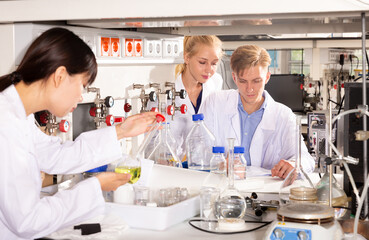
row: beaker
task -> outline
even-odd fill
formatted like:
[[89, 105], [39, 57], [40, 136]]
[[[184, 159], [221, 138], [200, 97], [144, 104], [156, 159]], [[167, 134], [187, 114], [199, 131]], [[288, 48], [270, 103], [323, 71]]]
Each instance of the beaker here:
[[234, 186], [234, 138], [228, 138], [229, 149], [228, 164], [228, 186], [220, 195], [219, 199], [216, 203], [216, 211], [218, 219], [230, 219], [234, 222], [233, 220], [238, 219], [243, 222], [242, 218], [244, 217], [246, 210], [246, 203], [245, 199]]
[[156, 117], [156, 123], [151, 126], [148, 133], [139, 147], [137, 152], [134, 156], [130, 155], [126, 157], [123, 161], [119, 162], [115, 168], [115, 172], [120, 173], [129, 173], [131, 176], [130, 180], [128, 183], [132, 184], [137, 182], [140, 177], [141, 173], [141, 161], [144, 157], [144, 152], [148, 144], [152, 138], [157, 132], [161, 125], [160, 123], [164, 121], [165, 121], [165, 117], [161, 114], [157, 114]]
[[311, 181], [309, 177], [303, 170], [301, 164], [301, 141], [302, 143], [301, 134], [301, 117], [297, 115], [296, 120], [296, 132], [295, 130], [296, 136], [296, 154], [295, 167], [287, 176], [284, 180], [281, 186], [279, 193], [280, 203], [285, 204], [289, 202], [290, 200], [291, 189], [299, 188], [299, 191], [306, 192], [311, 192], [309, 191], [315, 188]]
[[[347, 196], [343, 189], [341, 188], [337, 182], [336, 178], [332, 175], [332, 206], [335, 210], [335, 217], [338, 218], [344, 216], [347, 211], [348, 204], [347, 197]], [[329, 203], [329, 172], [327, 171], [316, 185], [318, 202], [320, 204], [328, 205]]]
[[176, 153], [176, 144], [173, 137], [172, 137], [170, 132], [169, 123], [162, 123], [163, 127], [159, 131], [157, 136], [154, 142], [154, 147], [150, 154], [149, 154], [148, 158], [153, 160], [158, 164], [177, 167], [182, 167], [182, 163], [180, 162], [178, 157]]

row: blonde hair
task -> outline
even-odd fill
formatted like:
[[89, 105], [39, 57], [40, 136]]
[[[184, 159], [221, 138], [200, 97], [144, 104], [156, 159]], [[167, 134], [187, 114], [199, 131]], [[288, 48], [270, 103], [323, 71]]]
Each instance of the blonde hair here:
[[[201, 36], [186, 36], [184, 37], [183, 46], [183, 54], [187, 54], [190, 57], [194, 56], [199, 50], [199, 45], [204, 45], [212, 47], [216, 50], [218, 57], [221, 58], [223, 54], [222, 47], [222, 43], [220, 39], [217, 36], [213, 35], [203, 35]], [[177, 64], [175, 70], [175, 76], [177, 76], [185, 71], [186, 67], [186, 64]]]
[[237, 75], [242, 74], [243, 70], [255, 66], [260, 65], [264, 67], [268, 67], [271, 63], [271, 59], [268, 52], [263, 48], [255, 45], [244, 45], [239, 47], [233, 52], [233, 53], [231, 57], [231, 63], [230, 61], [231, 67], [233, 72], [237, 74]]

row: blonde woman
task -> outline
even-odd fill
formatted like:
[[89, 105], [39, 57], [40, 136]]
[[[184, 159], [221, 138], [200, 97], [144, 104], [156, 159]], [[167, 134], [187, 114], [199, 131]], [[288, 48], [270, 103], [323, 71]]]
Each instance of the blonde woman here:
[[222, 43], [217, 36], [210, 35], [203, 36], [186, 36], [184, 39], [184, 49], [183, 53], [184, 57], [184, 63], [177, 65], [175, 70], [176, 76], [175, 86], [177, 91], [184, 89], [187, 91], [187, 97], [184, 99], [176, 98], [176, 107], [186, 103], [188, 110], [186, 115], [176, 114], [174, 119], [171, 123], [171, 131], [177, 142], [178, 148], [177, 152], [180, 158], [185, 162], [185, 139], [189, 132], [192, 126], [192, 114], [202, 113], [202, 102], [213, 92], [222, 89], [223, 80], [221, 76], [216, 72], [218, 64], [222, 56]]

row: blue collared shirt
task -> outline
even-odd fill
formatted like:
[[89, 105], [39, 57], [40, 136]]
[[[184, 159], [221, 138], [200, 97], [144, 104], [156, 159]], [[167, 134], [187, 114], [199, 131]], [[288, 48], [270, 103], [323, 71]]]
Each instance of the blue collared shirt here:
[[241, 146], [245, 147], [245, 151], [244, 156], [247, 162], [248, 167], [249, 166], [251, 165], [250, 150], [250, 146], [252, 139], [257, 127], [261, 121], [265, 109], [268, 96], [264, 93], [263, 92], [264, 101], [260, 108], [256, 111], [250, 114], [249, 114], [244, 110], [240, 95], [239, 94], [238, 103], [238, 110], [240, 119], [241, 141]]

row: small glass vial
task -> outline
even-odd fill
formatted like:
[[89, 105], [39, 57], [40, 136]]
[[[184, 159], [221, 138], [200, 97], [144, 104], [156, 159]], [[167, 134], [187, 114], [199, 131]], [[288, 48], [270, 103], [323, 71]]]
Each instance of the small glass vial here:
[[149, 188], [142, 186], [136, 186], [134, 189], [135, 194], [135, 198], [134, 203], [136, 205], [146, 206], [146, 205], [149, 201]]
[[213, 156], [210, 161], [210, 172], [213, 173], [218, 174], [222, 174], [225, 176], [227, 176], [227, 163], [224, 157], [225, 148], [221, 146], [216, 146], [218, 147], [213, 147]]
[[245, 158], [244, 157], [245, 148], [240, 146], [236, 146], [235, 148], [234, 146], [234, 179], [237, 180], [242, 180], [246, 179], [246, 174], [247, 162]]

